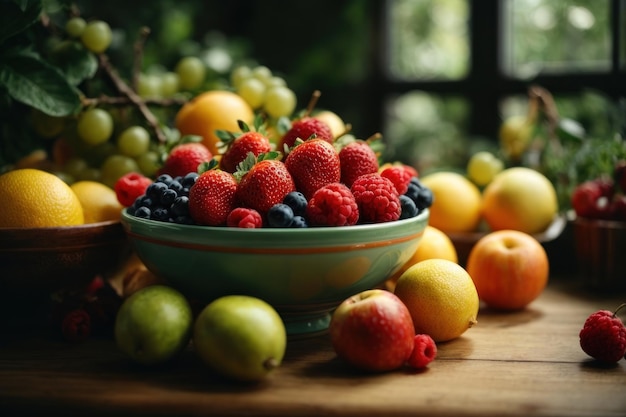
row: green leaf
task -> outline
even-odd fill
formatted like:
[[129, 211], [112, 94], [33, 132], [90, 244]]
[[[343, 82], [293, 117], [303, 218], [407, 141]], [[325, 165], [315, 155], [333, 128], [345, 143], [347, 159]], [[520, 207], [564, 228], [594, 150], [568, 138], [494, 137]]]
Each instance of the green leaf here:
[[42, 0], [14, 0], [12, 1], [0, 1], [0, 43], [13, 36], [23, 31], [36, 22], [37, 22], [42, 11]]
[[79, 42], [71, 41], [66, 41], [56, 48], [51, 57], [50, 61], [62, 71], [66, 76], [68, 82], [72, 85], [77, 86], [84, 80], [92, 78], [95, 74], [98, 68], [98, 62], [94, 54], [86, 49]]
[[78, 92], [55, 67], [41, 60], [37, 55], [24, 53], [5, 56], [0, 64], [0, 87], [4, 87], [14, 100], [21, 102], [52, 116], [64, 116], [76, 113], [82, 104]]

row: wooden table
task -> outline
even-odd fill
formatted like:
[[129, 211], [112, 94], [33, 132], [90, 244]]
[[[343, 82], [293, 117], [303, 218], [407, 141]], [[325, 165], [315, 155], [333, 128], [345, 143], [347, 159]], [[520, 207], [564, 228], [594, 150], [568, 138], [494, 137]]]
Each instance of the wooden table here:
[[204, 367], [190, 347], [178, 360], [162, 368], [144, 369], [131, 363], [117, 349], [112, 339], [92, 339], [76, 346], [44, 336], [14, 337], [0, 345], [0, 416], [71, 415], [94, 416], [108, 415], [185, 416], [189, 415], [252, 416], [473, 416], [626, 416], [626, 360], [612, 367], [600, 367], [586, 356], [579, 347], [578, 333], [587, 315], [599, 309], [613, 309], [626, 299], [626, 295], [598, 296], [586, 294], [570, 281], [551, 283], [542, 296], [524, 311], [506, 314], [481, 309], [478, 324], [459, 339], [439, 345], [439, 356], [423, 373], [406, 369], [374, 375], [353, 371], [336, 358], [327, 336], [301, 340], [290, 340], [284, 364], [269, 379], [258, 385], [237, 384], [223, 380]]

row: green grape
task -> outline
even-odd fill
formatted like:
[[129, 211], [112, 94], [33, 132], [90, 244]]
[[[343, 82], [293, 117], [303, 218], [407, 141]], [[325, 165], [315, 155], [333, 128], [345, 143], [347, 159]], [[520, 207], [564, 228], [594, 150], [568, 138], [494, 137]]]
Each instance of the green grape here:
[[267, 88], [276, 87], [280, 87], [287, 86], [287, 84], [285, 80], [281, 77], [275, 76], [271, 76], [265, 83], [265, 84]]
[[83, 18], [79, 17], [73, 17], [67, 21], [65, 28], [66, 33], [73, 38], [79, 38], [83, 33], [86, 26], [86, 22]]
[[253, 109], [257, 109], [262, 105], [264, 101], [265, 93], [266, 88], [263, 82], [255, 78], [249, 78], [244, 80], [239, 84], [239, 88], [237, 90], [237, 94], [241, 96]]
[[179, 78], [179, 85], [182, 90], [193, 90], [200, 87], [205, 80], [206, 72], [206, 67], [202, 60], [196, 57], [188, 56], [181, 59], [177, 64], [175, 68], [175, 72]]
[[141, 126], [132, 126], [125, 129], [118, 137], [117, 144], [119, 150], [124, 156], [136, 157], [148, 151], [150, 144], [150, 135], [148, 131]]
[[116, 154], [108, 157], [104, 162], [100, 168], [101, 170], [101, 181], [106, 185], [113, 187], [118, 179], [124, 175], [131, 172], [140, 172], [139, 166], [135, 160], [127, 156]]
[[92, 145], [96, 145], [107, 141], [112, 134], [114, 125], [112, 117], [108, 111], [98, 108], [92, 108], [83, 112], [79, 118], [77, 125], [77, 131], [80, 138], [86, 143]]
[[161, 86], [161, 93], [163, 97], [171, 97], [175, 95], [175, 94], [179, 92], [179, 76], [174, 72], [166, 72], [160, 76]]
[[272, 72], [268, 67], [264, 66], [258, 66], [254, 68], [253, 67], [251, 76], [263, 82], [263, 83], [267, 83], [271, 78], [273, 74], [272, 73]]
[[112, 33], [108, 24], [104, 21], [96, 20], [87, 24], [81, 35], [81, 41], [86, 48], [95, 53], [102, 53], [110, 46], [112, 39]]
[[159, 77], [154, 75], [140, 74], [139, 79], [138, 77], [137, 93], [140, 97], [145, 98], [158, 98], [163, 96], [163, 86], [162, 79]]
[[230, 81], [233, 87], [237, 89], [242, 81], [252, 76], [252, 70], [247, 66], [239, 66], [232, 70], [230, 77]]
[[283, 86], [271, 87], [266, 93], [263, 107], [264, 109], [270, 117], [277, 118], [284, 116], [290, 116], [296, 108], [297, 101], [295, 93], [290, 88]]
[[161, 165], [159, 159], [158, 153], [153, 151], [149, 151], [137, 157], [136, 161], [141, 171], [145, 176], [149, 177], [153, 177], [157, 172]]
[[467, 166], [467, 174], [470, 180], [479, 186], [484, 186], [491, 182], [494, 176], [503, 170], [504, 166], [502, 161], [496, 157], [490, 152], [484, 151], [480, 151], [471, 156]]

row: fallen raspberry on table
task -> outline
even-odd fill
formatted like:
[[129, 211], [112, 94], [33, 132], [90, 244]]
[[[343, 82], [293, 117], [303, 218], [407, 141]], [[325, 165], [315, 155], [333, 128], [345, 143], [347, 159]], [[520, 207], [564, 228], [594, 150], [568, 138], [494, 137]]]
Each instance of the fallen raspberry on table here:
[[118, 202], [125, 207], [130, 207], [135, 201], [139, 197], [145, 194], [147, 187], [152, 183], [151, 179], [141, 174], [135, 172], [131, 172], [119, 178], [114, 185], [114, 189]]
[[349, 188], [344, 184], [336, 182], [324, 186], [318, 189], [309, 201], [307, 208], [307, 217], [311, 225], [326, 226], [348, 226], [356, 224], [359, 218], [359, 210], [355, 199]]
[[586, 320], [579, 334], [581, 348], [585, 353], [599, 361], [609, 363], [617, 362], [626, 355], [626, 328], [623, 323], [617, 315], [617, 313], [621, 308], [626, 307], [626, 302], [617, 308], [615, 312], [604, 310], [597, 311], [589, 316]]
[[88, 339], [91, 333], [91, 319], [88, 313], [83, 309], [75, 309], [66, 314], [62, 322], [61, 328], [64, 339], [71, 342], [80, 342]]
[[361, 223], [380, 223], [398, 220], [401, 214], [401, 204], [399, 199], [399, 195], [393, 183], [387, 178], [383, 177], [378, 173], [363, 175], [356, 179], [350, 189], [358, 205]]
[[437, 346], [433, 339], [428, 334], [417, 334], [414, 338], [414, 347], [412, 352], [406, 363], [411, 367], [417, 369], [423, 369], [436, 358], [437, 352]]
[[227, 218], [227, 226], [231, 227], [248, 228], [261, 228], [263, 225], [263, 221], [261, 216], [259, 212], [253, 209], [240, 207], [237, 207], [230, 212]]

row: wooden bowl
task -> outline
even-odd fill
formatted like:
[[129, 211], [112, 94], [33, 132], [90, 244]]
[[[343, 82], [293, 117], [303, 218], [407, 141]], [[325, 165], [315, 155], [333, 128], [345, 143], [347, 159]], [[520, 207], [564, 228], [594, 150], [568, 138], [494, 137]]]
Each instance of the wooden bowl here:
[[583, 283], [590, 289], [609, 292], [626, 290], [626, 222], [587, 219], [578, 217], [574, 221], [574, 232], [576, 252], [580, 275]]
[[110, 273], [120, 266], [131, 255], [131, 249], [120, 221], [110, 221], [69, 227], [37, 228], [0, 228], [0, 291], [12, 293], [47, 293], [87, 283], [97, 275]]

